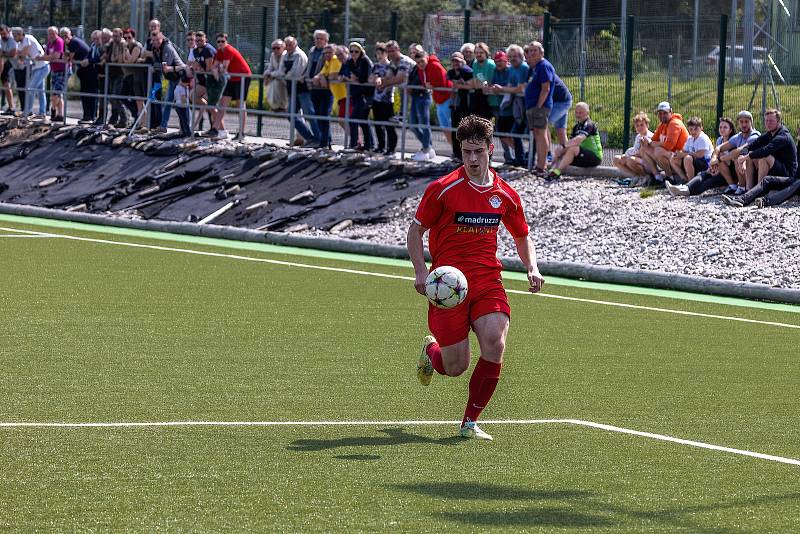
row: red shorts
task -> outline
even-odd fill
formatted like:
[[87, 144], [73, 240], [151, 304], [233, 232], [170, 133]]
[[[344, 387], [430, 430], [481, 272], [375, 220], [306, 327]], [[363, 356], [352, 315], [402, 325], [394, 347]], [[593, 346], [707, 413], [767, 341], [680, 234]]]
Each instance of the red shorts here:
[[440, 346], [444, 347], [458, 343], [467, 338], [470, 329], [475, 320], [484, 315], [495, 312], [502, 312], [510, 318], [510, 309], [506, 293], [500, 279], [491, 279], [481, 278], [479, 283], [475, 282], [470, 276], [466, 274], [469, 286], [467, 297], [460, 305], [450, 309], [441, 309], [429, 304], [428, 319], [428, 325], [431, 332], [436, 338]]

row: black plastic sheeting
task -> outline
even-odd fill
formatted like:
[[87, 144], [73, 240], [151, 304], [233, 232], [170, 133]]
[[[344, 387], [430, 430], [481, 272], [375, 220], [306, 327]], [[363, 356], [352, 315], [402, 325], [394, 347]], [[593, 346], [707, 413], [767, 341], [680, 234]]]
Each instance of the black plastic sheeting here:
[[127, 136], [126, 132], [89, 127], [68, 126], [60, 128], [24, 124], [11, 120], [0, 124], [0, 201], [88, 212], [118, 214], [122, 216], [177, 221], [201, 221], [222, 208], [230, 207], [212, 220], [214, 224], [265, 230], [283, 230], [303, 227], [329, 229], [344, 220], [362, 224], [387, 220], [391, 209], [409, 197], [419, 195], [431, 180], [451, 172], [457, 164], [449, 162], [439, 164], [398, 161], [351, 151], [336, 152], [180, 138], [173, 135]]

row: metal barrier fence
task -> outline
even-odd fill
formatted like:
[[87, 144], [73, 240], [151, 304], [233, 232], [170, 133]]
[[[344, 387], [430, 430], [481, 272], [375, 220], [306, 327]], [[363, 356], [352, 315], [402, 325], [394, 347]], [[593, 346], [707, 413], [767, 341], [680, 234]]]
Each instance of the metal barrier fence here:
[[[97, 93], [69, 90], [66, 83], [63, 91], [47, 90], [29, 86], [15, 89], [25, 93], [26, 107], [32, 107], [27, 103], [29, 97], [43, 93], [62, 98], [67, 117], [70, 97], [87, 98], [96, 98], [100, 105], [98, 116], [104, 123], [108, 120], [108, 106], [115, 101], [144, 102], [143, 112], [140, 110], [129, 132], [131, 136], [145, 116], [149, 116], [152, 106], [157, 105], [166, 108], [188, 108], [190, 121], [194, 134], [195, 114], [209, 111], [236, 114], [238, 121], [238, 135], [244, 136], [246, 132], [246, 115], [254, 115], [257, 119], [257, 136], [261, 136], [262, 120], [266, 118], [283, 119], [287, 121], [285, 141], [291, 146], [296, 134], [297, 121], [325, 121], [329, 126], [340, 121], [344, 123], [344, 147], [350, 145], [351, 125], [365, 125], [369, 128], [379, 127], [401, 129], [398, 139], [400, 159], [406, 159], [409, 131], [426, 128], [431, 132], [454, 133], [457, 128], [440, 126], [432, 123], [416, 123], [409, 120], [411, 98], [408, 91], [417, 90], [429, 91], [425, 86], [410, 85], [406, 82], [394, 86], [399, 90], [401, 101], [399, 121], [387, 121], [354, 118], [350, 112], [343, 116], [308, 114], [298, 107], [298, 83], [310, 83], [312, 79], [277, 77], [273, 78], [280, 83], [289, 82], [289, 109], [285, 111], [265, 110], [263, 104], [263, 90], [259, 89], [262, 99], [258, 108], [249, 110], [246, 106], [247, 96], [244, 83], [239, 83], [239, 92], [236, 107], [197, 103], [193, 89], [189, 104], [184, 105], [162, 99], [159, 93], [163, 93], [170, 83], [177, 84], [174, 80], [165, 83], [158, 69], [151, 64], [104, 63], [103, 68], [103, 82], [101, 91]], [[146, 69], [147, 83], [147, 96], [143, 97], [126, 94], [117, 94], [112, 91], [110, 69], [114, 67], [132, 69]], [[494, 132], [497, 139], [517, 139], [528, 142], [525, 160], [529, 169], [533, 168], [534, 144], [532, 132], [525, 127], [528, 133]], [[359, 83], [344, 79], [331, 81], [331, 83], [343, 83], [346, 89], [345, 110], [351, 110], [351, 86], [375, 87], [375, 83]], [[257, 74], [228, 73], [223, 76], [253, 80], [264, 85], [264, 76]], [[188, 71], [192, 76], [192, 89], [196, 87], [198, 74], [213, 75], [208, 73]], [[445, 87], [435, 87], [436, 91], [455, 93], [457, 89]], [[67, 63], [68, 78], [74, 73], [68, 62], [55, 60], [50, 63]], [[31, 81], [31, 65], [27, 65], [26, 79]]]

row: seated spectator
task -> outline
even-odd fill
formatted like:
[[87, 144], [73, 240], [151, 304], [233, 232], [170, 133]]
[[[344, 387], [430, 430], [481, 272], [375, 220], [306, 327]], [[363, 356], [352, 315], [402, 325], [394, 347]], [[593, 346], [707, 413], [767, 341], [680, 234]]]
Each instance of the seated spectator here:
[[722, 195], [723, 201], [728, 205], [734, 207], [745, 207], [755, 200], [757, 208], [764, 208], [770, 206], [777, 206], [800, 192], [800, 180], [795, 176], [788, 177], [774, 176], [766, 176], [762, 181], [744, 194], [736, 196], [726, 195]]
[[689, 132], [689, 136], [681, 150], [676, 151], [670, 159], [670, 164], [674, 173], [678, 178], [677, 182], [684, 183], [694, 177], [699, 173], [708, 170], [710, 158], [713, 151], [713, 145], [708, 135], [703, 132], [701, 118], [694, 116], [687, 123], [687, 128]]
[[[721, 187], [727, 184], [735, 191], [737, 185], [731, 183], [732, 175], [735, 171], [731, 162], [727, 161], [720, 163], [719, 157], [727, 157], [728, 153], [720, 149], [729, 142], [734, 130], [734, 123], [730, 118], [722, 117], [718, 128], [719, 134], [709, 164], [708, 170], [701, 172], [696, 176], [690, 179], [687, 184], [681, 184], [675, 185], [668, 181], [664, 183], [671, 196], [684, 196], [697, 195], [713, 188]], [[730, 188], [726, 192], [731, 192]]]
[[633, 146], [627, 149], [624, 154], [615, 156], [613, 163], [625, 175], [631, 177], [642, 176], [646, 173], [640, 153], [643, 139], [651, 139], [654, 133], [649, 130], [649, 118], [645, 112], [640, 112], [633, 118], [633, 122], [636, 135]]
[[589, 105], [584, 102], [578, 102], [575, 107], [575, 116], [577, 121], [573, 128], [571, 137], [563, 147], [559, 147], [555, 152], [553, 166], [546, 177], [547, 181], [558, 180], [567, 166], [572, 165], [586, 168], [597, 167], [602, 161], [603, 151], [598, 129], [594, 122], [590, 118], [590, 112]]
[[[389, 122], [394, 114], [394, 92], [393, 87], [385, 87], [381, 85], [382, 78], [386, 76], [389, 71], [390, 64], [387, 54], [387, 47], [385, 42], [378, 42], [375, 46], [376, 61], [373, 66], [369, 81], [376, 84], [372, 108], [374, 120], [380, 122]], [[394, 154], [398, 142], [396, 130], [393, 126], [375, 124], [377, 140], [376, 152], [380, 154]]]
[[[752, 128], [753, 118], [749, 111], [743, 110], [738, 114], [737, 119], [740, 131], [729, 139], [727, 143], [719, 145], [712, 156], [711, 164], [714, 165], [715, 159], [724, 164], [719, 167], [729, 186], [725, 194], [742, 195], [746, 190], [746, 167], [753, 164], [748, 160], [739, 161], [739, 157], [745, 146], [759, 137], [760, 133]], [[733, 168], [733, 172], [726, 175], [728, 165]]]
[[180, 80], [179, 84], [176, 88], [174, 94], [175, 111], [178, 116], [182, 135], [188, 137], [193, 134], [190, 124], [190, 111], [189, 106], [191, 101], [192, 77], [185, 71]]
[[[660, 122], [651, 139], [642, 139], [642, 145], [640, 151], [646, 171], [658, 182], [663, 183], [667, 173], [672, 174], [670, 162], [673, 153], [684, 146], [689, 135], [681, 115], [673, 112], [669, 102], [661, 102], [657, 107], [657, 112]], [[660, 168], [662, 172], [658, 173]]]
[[795, 176], [797, 169], [797, 153], [795, 143], [789, 131], [782, 123], [780, 110], [775, 109], [768, 109], [764, 116], [764, 125], [767, 131], [742, 149], [737, 160], [746, 168], [746, 189], [750, 190], [767, 176]]

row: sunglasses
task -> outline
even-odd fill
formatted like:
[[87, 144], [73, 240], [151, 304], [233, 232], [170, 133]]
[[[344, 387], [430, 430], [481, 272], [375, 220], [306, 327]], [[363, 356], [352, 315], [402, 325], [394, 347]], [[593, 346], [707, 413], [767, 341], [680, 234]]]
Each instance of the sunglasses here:
[[217, 44], [224, 44], [227, 42], [224, 40], [219, 40], [215, 42], [217, 42]]
[[350, 53], [360, 53], [360, 50], [356, 49], [352, 49], [351, 48]]
[[272, 50], [279, 50], [282, 48], [279, 46], [276, 46], [272, 47]]
[[415, 55], [414, 54], [413, 59], [418, 60], [422, 59], [425, 56], [419, 55]]

